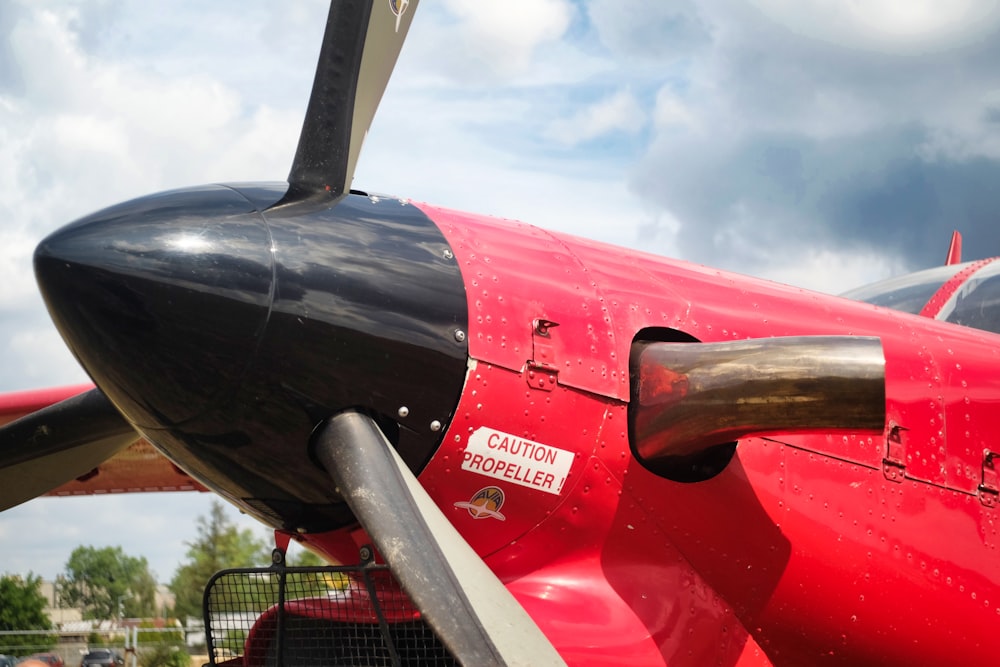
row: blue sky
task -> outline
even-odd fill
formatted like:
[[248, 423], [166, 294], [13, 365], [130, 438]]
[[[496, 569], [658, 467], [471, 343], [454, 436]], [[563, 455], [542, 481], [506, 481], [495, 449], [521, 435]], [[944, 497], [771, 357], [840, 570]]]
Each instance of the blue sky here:
[[[507, 0], [424, 0], [362, 155], [354, 186], [494, 215], [828, 292], [837, 292], [881, 278], [941, 262], [954, 227], [966, 234], [966, 258], [989, 256], [1000, 250], [1000, 10], [994, 0], [871, 0], [860, 4], [821, 0], [673, 0]], [[206, 182], [285, 179], [296, 143], [326, 11], [322, 0], [144, 3], [131, 0], [10, 0], [0, 4], [0, 392], [82, 381], [83, 377], [51, 326], [34, 286], [29, 257], [39, 238], [60, 225], [103, 206], [154, 191]], [[149, 559], [161, 580], [168, 580], [194, 533], [193, 517], [207, 512], [209, 497], [157, 495], [73, 500], [41, 499], [0, 515], [0, 571], [59, 572], [73, 546], [116, 544]]]

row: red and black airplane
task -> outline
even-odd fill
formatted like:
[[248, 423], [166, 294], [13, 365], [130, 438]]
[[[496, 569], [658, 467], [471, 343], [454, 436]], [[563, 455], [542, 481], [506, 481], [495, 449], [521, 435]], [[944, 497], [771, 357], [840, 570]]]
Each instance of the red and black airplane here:
[[[849, 299], [821, 295], [510, 222], [349, 190], [360, 146], [418, 3], [333, 1], [307, 114], [288, 182], [212, 185], [151, 195], [86, 216], [44, 239], [34, 254], [37, 278], [55, 325], [96, 386], [11, 394], [0, 399], [0, 499], [6, 508], [41, 494], [208, 488], [275, 529], [280, 548], [291, 537], [338, 563], [354, 563], [371, 543], [401, 586], [366, 600], [361, 594], [286, 601], [258, 615], [232, 665], [326, 663], [340, 641], [358, 664], [427, 664], [423, 643], [400, 640], [400, 627], [429, 626], [444, 663], [624, 665], [981, 664], [1000, 656], [1000, 570], [995, 406], [1000, 399], [1000, 262], [960, 263], [954, 250], [945, 266], [857, 291]], [[304, 623], [330, 632], [292, 657], [280, 652]]]

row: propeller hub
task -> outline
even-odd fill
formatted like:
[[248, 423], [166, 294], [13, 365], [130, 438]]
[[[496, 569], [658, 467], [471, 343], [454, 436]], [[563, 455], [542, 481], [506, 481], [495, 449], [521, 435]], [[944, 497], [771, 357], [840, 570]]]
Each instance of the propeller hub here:
[[289, 199], [285, 183], [233, 187], [209, 186], [154, 195], [106, 209], [66, 226], [43, 241], [36, 252], [36, 272], [44, 297], [62, 336], [98, 386], [140, 432], [194, 477], [278, 529], [328, 530], [350, 521], [350, 514], [307, 448], [316, 425], [346, 409], [359, 409], [375, 418], [412, 469], [419, 470], [434, 451], [458, 401], [465, 377], [467, 345], [455, 331], [467, 331], [466, 292], [454, 257], [437, 227], [418, 209], [398, 200], [359, 196]]
[[232, 188], [214, 185], [162, 193], [120, 204], [83, 218], [53, 233], [38, 246], [35, 255], [36, 275], [51, 315], [71, 350], [97, 384], [138, 428], [152, 429], [179, 426], [213, 408], [233, 394], [251, 359], [269, 317], [274, 269], [267, 224], [254, 203]]

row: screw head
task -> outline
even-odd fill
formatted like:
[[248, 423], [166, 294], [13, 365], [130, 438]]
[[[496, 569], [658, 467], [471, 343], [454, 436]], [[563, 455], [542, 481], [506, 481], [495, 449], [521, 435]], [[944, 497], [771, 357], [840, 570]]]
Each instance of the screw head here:
[[397, 413], [400, 418], [405, 418], [409, 415], [409, 410], [407, 406], [402, 406], [398, 409]]
[[441, 422], [437, 420], [435, 420], [430, 423], [430, 430], [433, 432], [437, 432], [441, 430], [442, 426]]
[[454, 333], [454, 337], [457, 342], [464, 342], [466, 339], [466, 334], [462, 329], [457, 329]]

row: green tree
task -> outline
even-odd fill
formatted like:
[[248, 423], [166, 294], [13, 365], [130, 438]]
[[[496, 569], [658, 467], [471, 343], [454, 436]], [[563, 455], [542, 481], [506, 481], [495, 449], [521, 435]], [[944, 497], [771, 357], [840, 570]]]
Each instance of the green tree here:
[[71, 606], [80, 606], [86, 619], [106, 619], [117, 618], [120, 613], [126, 617], [146, 617], [155, 614], [155, 596], [156, 582], [149, 570], [147, 559], [127, 556], [120, 546], [99, 548], [80, 546], [72, 552], [66, 566], [66, 578], [63, 587], [63, 598]]
[[323, 560], [320, 556], [310, 549], [300, 548], [297, 554], [291, 555], [288, 559], [288, 565], [294, 567], [316, 567], [329, 565], [329, 563]]
[[142, 647], [138, 652], [138, 662], [143, 667], [188, 667], [191, 663], [191, 658], [182, 643], [175, 642], [161, 641]]
[[270, 562], [270, 552], [264, 540], [255, 537], [249, 529], [239, 529], [229, 518], [222, 503], [215, 501], [212, 506], [208, 517], [200, 516], [197, 521], [197, 538], [188, 544], [187, 561], [178, 568], [169, 586], [175, 597], [174, 613], [179, 617], [200, 617], [202, 613], [202, 599], [205, 586], [212, 575], [221, 569], [259, 566]]
[[191, 660], [184, 644], [184, 633], [178, 621], [170, 622], [174, 629], [169, 627], [159, 628], [156, 623], [142, 622], [139, 626], [137, 634], [138, 652], [138, 662], [143, 667], [190, 667]]
[[[51, 622], [45, 613], [46, 599], [40, 592], [41, 578], [29, 573], [25, 578], [15, 575], [3, 575], [0, 579], [0, 631], [24, 630], [52, 630]], [[0, 653], [19, 653], [50, 650], [55, 644], [55, 638], [48, 635], [0, 635]], [[23, 649], [29, 647], [28, 652]]]

